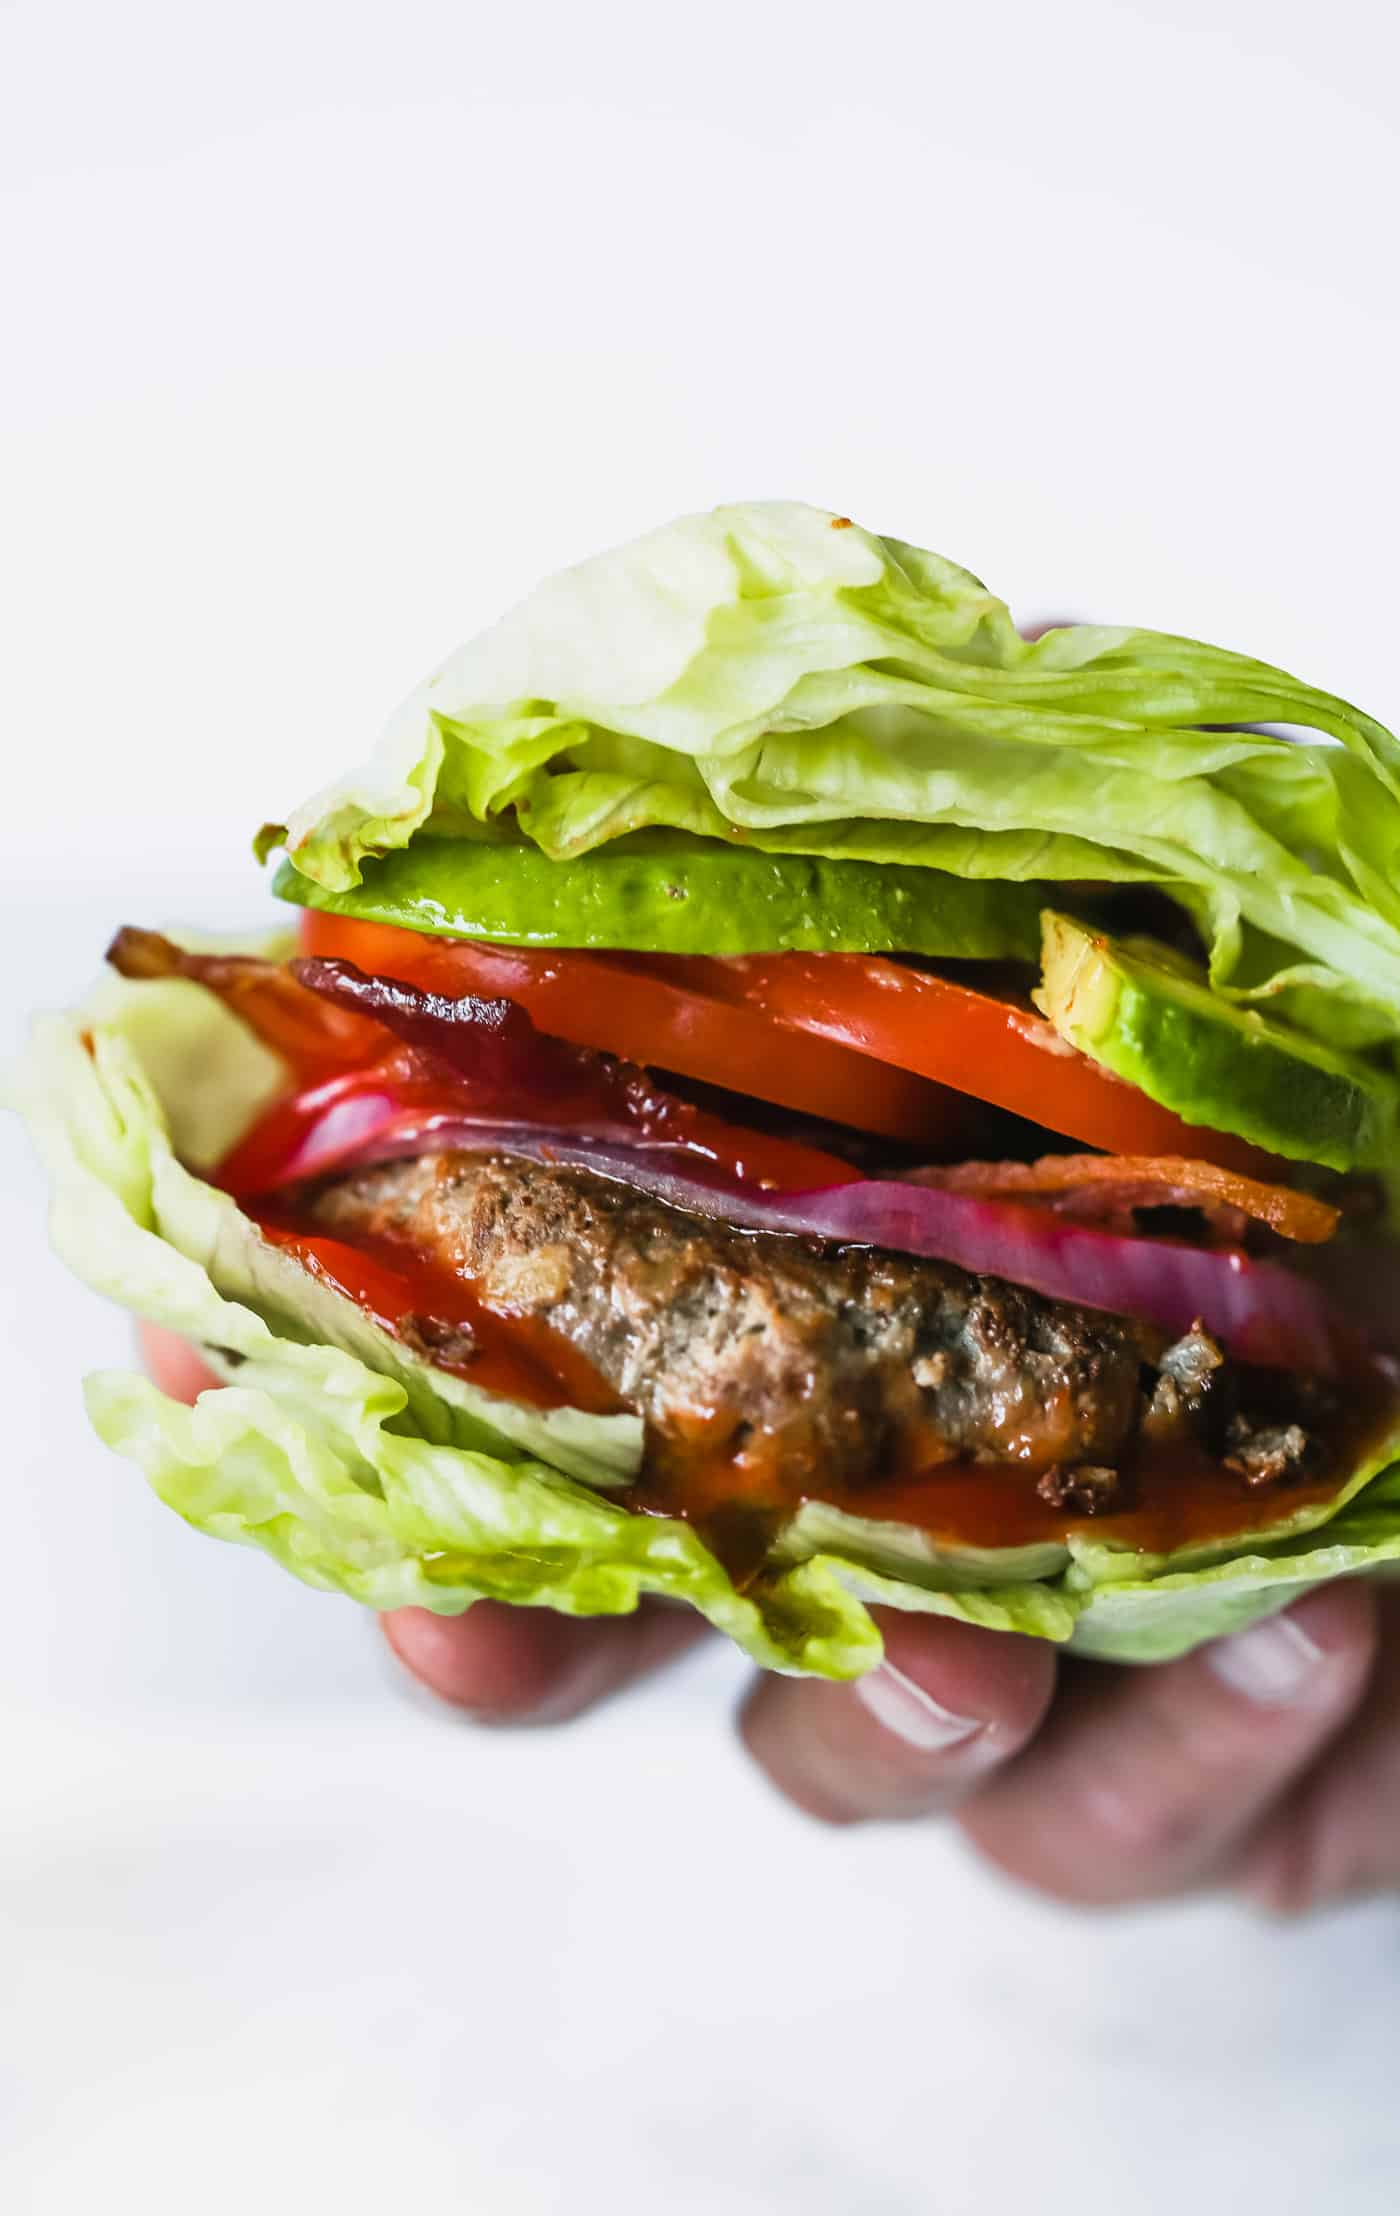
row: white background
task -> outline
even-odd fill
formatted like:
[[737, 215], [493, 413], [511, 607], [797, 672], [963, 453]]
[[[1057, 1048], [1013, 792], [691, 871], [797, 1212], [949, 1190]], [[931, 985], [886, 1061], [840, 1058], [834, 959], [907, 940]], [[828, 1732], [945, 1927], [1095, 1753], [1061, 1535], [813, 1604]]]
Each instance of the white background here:
[[[332, 0], [0, 0], [0, 890], [7, 1046], [27, 1004], [74, 993], [115, 921], [261, 919], [247, 835], [366, 744], [400, 692], [542, 572], [681, 510], [729, 497], [804, 496], [956, 556], [1001, 588], [1020, 616], [1089, 614], [1199, 633], [1276, 659], [1396, 720], [1398, 40], [1381, 0], [963, 5], [368, 5]], [[434, 2205], [482, 2212], [1122, 2210], [1393, 2210], [1400, 2150], [1394, 2067], [1400, 1916], [1382, 1904], [1281, 1934], [1216, 1903], [1094, 1921], [1015, 1897], [933, 1833], [821, 1836], [769, 1800], [729, 1744], [739, 1669], [718, 1653], [563, 1739], [478, 1737], [397, 1686], [360, 1614], [187, 1533], [85, 1436], [76, 1373], [127, 1358], [128, 1330], [48, 1260], [30, 1160], [10, 1125], [0, 1133], [6, 1449], [0, 1649], [0, 2198], [28, 2216], [111, 2204], [165, 2212]]]

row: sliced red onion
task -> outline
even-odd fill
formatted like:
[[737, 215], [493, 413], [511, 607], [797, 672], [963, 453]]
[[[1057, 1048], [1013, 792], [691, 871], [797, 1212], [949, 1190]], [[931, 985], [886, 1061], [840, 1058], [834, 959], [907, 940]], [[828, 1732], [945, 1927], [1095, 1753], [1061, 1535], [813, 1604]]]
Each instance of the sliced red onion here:
[[335, 1081], [303, 1100], [303, 1121], [279, 1163], [278, 1186], [377, 1162], [451, 1151], [502, 1153], [590, 1169], [673, 1205], [735, 1226], [870, 1246], [948, 1262], [973, 1273], [1001, 1278], [1054, 1298], [1143, 1320], [1179, 1337], [1200, 1320], [1239, 1360], [1318, 1373], [1334, 1371], [1343, 1331], [1339, 1311], [1320, 1285], [1275, 1262], [1255, 1260], [1237, 1247], [1206, 1247], [1112, 1233], [1021, 1202], [988, 1199], [897, 1180], [863, 1179], [813, 1190], [768, 1190], [737, 1182], [665, 1138], [638, 1141], [630, 1129], [604, 1126], [590, 1133], [406, 1107], [388, 1091], [342, 1092]]
[[1335, 1334], [1327, 1302], [1318, 1289], [1277, 1263], [1256, 1261], [1239, 1248], [1213, 1248], [1104, 1232], [1025, 1205], [938, 1194], [953, 1207], [924, 1209], [925, 1191], [875, 1182], [825, 1193], [781, 1196], [780, 1211], [784, 1227], [817, 1230], [823, 1237], [851, 1239], [954, 1262], [968, 1271], [1000, 1277], [1052, 1297], [1155, 1323], [1177, 1337], [1199, 1320], [1240, 1360], [1326, 1373], [1336, 1366]]
[[1199, 1320], [1240, 1360], [1325, 1374], [1336, 1369], [1340, 1323], [1322, 1288], [1276, 1262], [1256, 1260], [1237, 1248], [1212, 1248], [1108, 1233], [1022, 1203], [991, 1201], [891, 1180], [862, 1180], [813, 1192], [772, 1192], [704, 1180], [674, 1148], [617, 1144], [523, 1125], [490, 1126], [437, 1119], [411, 1144], [402, 1131], [378, 1136], [361, 1160], [440, 1150], [499, 1151], [591, 1169], [681, 1208], [721, 1219], [739, 1228], [792, 1233], [840, 1243], [867, 1245], [948, 1262], [971, 1272], [1001, 1278], [1051, 1297], [1144, 1320], [1177, 1337]]
[[[408, 1159], [439, 1152], [505, 1152], [547, 1159], [555, 1135], [535, 1124], [465, 1118], [451, 1111], [404, 1112], [389, 1097], [358, 1092], [332, 1102], [286, 1155], [274, 1184], [280, 1187], [389, 1160]], [[619, 1156], [634, 1149], [628, 1129], [601, 1129], [599, 1140], [615, 1144]], [[558, 1142], [580, 1144], [577, 1132]], [[634, 1148], [639, 1155], [649, 1151], [645, 1145]]]

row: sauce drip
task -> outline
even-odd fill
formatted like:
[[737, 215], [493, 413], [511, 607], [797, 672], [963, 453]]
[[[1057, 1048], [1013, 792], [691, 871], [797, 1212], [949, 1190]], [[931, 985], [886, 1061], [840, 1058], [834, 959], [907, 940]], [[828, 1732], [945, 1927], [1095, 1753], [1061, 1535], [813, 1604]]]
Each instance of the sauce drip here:
[[[1384, 1368], [1363, 1363], [1349, 1375], [1335, 1414], [1309, 1423], [1325, 1445], [1325, 1458], [1315, 1474], [1253, 1487], [1196, 1439], [1136, 1441], [1123, 1461], [1124, 1504], [1093, 1516], [1043, 1499], [1036, 1488], [1049, 1465], [1026, 1460], [986, 1463], [952, 1459], [844, 1486], [806, 1461], [780, 1433], [749, 1434], [735, 1444], [731, 1416], [713, 1417], [708, 1441], [701, 1424], [690, 1441], [671, 1441], [650, 1456], [641, 1480], [627, 1495], [627, 1505], [638, 1512], [679, 1517], [694, 1524], [740, 1584], [757, 1574], [780, 1527], [806, 1503], [821, 1503], [873, 1522], [911, 1527], [939, 1543], [988, 1549], [1022, 1547], [1089, 1536], [1143, 1553], [1160, 1554], [1267, 1530], [1307, 1507], [1325, 1504], [1400, 1422], [1400, 1395]], [[1291, 1380], [1241, 1367], [1258, 1417], [1287, 1414]]]
[[437, 1366], [486, 1390], [545, 1410], [567, 1406], [598, 1415], [621, 1413], [625, 1406], [591, 1363], [561, 1334], [534, 1317], [513, 1312], [506, 1304], [491, 1301], [472, 1279], [440, 1267], [400, 1243], [366, 1238], [352, 1243], [300, 1229], [290, 1217], [263, 1210], [253, 1215], [266, 1241], [293, 1255], [314, 1277], [354, 1301], [385, 1330]]
[[[1261, 1531], [1329, 1498], [1400, 1418], [1400, 1393], [1381, 1365], [1357, 1362], [1329, 1414], [1306, 1419], [1325, 1446], [1324, 1462], [1315, 1474], [1254, 1488], [1192, 1437], [1161, 1444], [1139, 1438], [1124, 1463], [1124, 1503], [1092, 1517], [1070, 1506], [1057, 1507], [1036, 1492], [1047, 1465], [1024, 1459], [995, 1464], [956, 1460], [919, 1467], [917, 1434], [906, 1439], [900, 1468], [863, 1483], [835, 1482], [800, 1423], [778, 1429], [750, 1426], [732, 1409], [700, 1410], [662, 1435], [649, 1425], [645, 1463], [625, 1502], [635, 1512], [691, 1522], [740, 1587], [758, 1577], [780, 1528], [807, 1502], [822, 1502], [869, 1521], [908, 1526], [946, 1544], [992, 1549], [1061, 1542], [1081, 1533], [1153, 1555]], [[629, 1406], [564, 1333], [488, 1294], [486, 1287], [393, 1239], [360, 1236], [353, 1244], [301, 1228], [292, 1210], [265, 1203], [254, 1215], [263, 1236], [362, 1309], [420, 1357], [487, 1390], [544, 1409], [571, 1406], [592, 1414], [624, 1413]], [[1240, 1365], [1254, 1415], [1288, 1418], [1297, 1397], [1292, 1379]]]

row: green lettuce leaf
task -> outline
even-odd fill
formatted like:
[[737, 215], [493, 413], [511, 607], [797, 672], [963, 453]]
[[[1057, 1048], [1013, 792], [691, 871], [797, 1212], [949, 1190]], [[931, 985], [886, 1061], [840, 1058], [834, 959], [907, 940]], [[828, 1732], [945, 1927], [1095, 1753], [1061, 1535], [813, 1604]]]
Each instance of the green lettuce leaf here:
[[[185, 1408], [140, 1376], [100, 1372], [86, 1382], [88, 1412], [102, 1439], [139, 1464], [162, 1499], [197, 1529], [260, 1547], [305, 1581], [383, 1609], [410, 1603], [453, 1614], [483, 1596], [591, 1615], [630, 1611], [647, 1592], [689, 1601], [763, 1665], [847, 1677], [878, 1659], [879, 1638], [865, 1610], [823, 1563], [801, 1563], [775, 1578], [760, 1603], [742, 1596], [687, 1525], [628, 1513], [597, 1486], [626, 1482], [641, 1458], [637, 1421], [517, 1407], [417, 1362], [344, 1299], [290, 1268], [227, 1197], [177, 1161], [166, 1114], [135, 1041], [150, 1034], [151, 993], [164, 995], [166, 1024], [184, 1015], [221, 1061], [265, 1051], [198, 986], [199, 1012], [161, 986], [106, 988], [98, 1014], [41, 1021], [17, 1091], [53, 1181], [51, 1230], [57, 1250], [86, 1281], [146, 1319], [187, 1336], [228, 1381]], [[179, 1055], [196, 1090], [199, 1064]]]
[[794, 1519], [766, 1571], [741, 1592], [687, 1524], [628, 1512], [625, 1498], [643, 1451], [636, 1419], [523, 1408], [431, 1368], [261, 1236], [232, 1200], [199, 1175], [234, 1141], [287, 1075], [235, 1016], [197, 984], [107, 982], [82, 1012], [41, 1021], [17, 1091], [52, 1179], [53, 1241], [75, 1272], [114, 1300], [197, 1343], [223, 1382], [187, 1409], [140, 1376], [106, 1372], [88, 1379], [87, 1403], [98, 1434], [142, 1469], [159, 1495], [197, 1530], [259, 1547], [305, 1581], [382, 1609], [411, 1603], [454, 1614], [482, 1595], [582, 1615], [628, 1612], [648, 1592], [691, 1603], [764, 1667], [849, 1678], [877, 1662], [882, 1646], [869, 1603], [940, 1614], [1122, 1660], [1158, 1660], [1270, 1612], [1318, 1581], [1400, 1562], [1400, 1471], [1387, 1471], [1400, 1439], [1387, 1441], [1328, 1508], [1308, 1508], [1235, 1545], [1152, 1559], [1082, 1537], [1062, 1548], [962, 1549], [816, 1507]]
[[1201, 1567], [1125, 1576], [1095, 1586], [1087, 1559], [1077, 1565], [1085, 1602], [1076, 1619], [1072, 1643], [1077, 1651], [1098, 1659], [1143, 1663], [1170, 1659], [1285, 1608], [1311, 1588], [1339, 1577], [1364, 1573], [1392, 1576], [1400, 1562], [1400, 1471], [1392, 1467], [1382, 1477], [1352, 1485], [1349, 1503], [1319, 1531], [1313, 1527], [1293, 1538]]
[[[1261, 662], [1166, 633], [1084, 626], [1023, 640], [1003, 603], [955, 563], [802, 505], [736, 505], [680, 521], [550, 579], [496, 626], [460, 650], [397, 711], [372, 762], [263, 834], [262, 851], [284, 838], [294, 867], [331, 892], [355, 886], [363, 859], [403, 846], [425, 826], [436, 836], [522, 833], [562, 860], [644, 826], [669, 826], [780, 851], [920, 863], [968, 877], [1153, 882], [1187, 905], [1207, 937], [1215, 986], [1242, 999], [1267, 999], [1315, 1033], [1352, 1048], [1393, 1043], [1400, 1032], [1400, 743], [1370, 716]], [[1223, 725], [1305, 726], [1325, 736], [1307, 745]]]

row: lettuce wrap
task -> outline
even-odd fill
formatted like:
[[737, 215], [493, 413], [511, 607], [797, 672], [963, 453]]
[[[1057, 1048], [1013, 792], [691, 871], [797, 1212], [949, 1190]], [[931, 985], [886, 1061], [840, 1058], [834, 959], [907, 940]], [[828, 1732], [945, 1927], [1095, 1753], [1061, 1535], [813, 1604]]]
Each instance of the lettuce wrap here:
[[[1258, 1008], [1388, 1073], [1400, 1033], [1400, 744], [1370, 717], [1259, 662], [1160, 633], [1080, 627], [1023, 640], [1003, 604], [956, 564], [810, 508], [775, 502], [695, 516], [560, 576], [450, 661], [396, 713], [372, 762], [260, 836], [262, 853], [284, 840], [303, 903], [351, 915], [368, 867], [422, 839], [499, 846], [503, 872], [522, 843], [567, 864], [637, 832], [674, 832], [762, 851], [914, 867], [996, 884], [1147, 885], [1171, 896], [1199, 932], [1221, 1006]], [[221, 1381], [186, 1408], [137, 1375], [100, 1373], [85, 1388], [93, 1426], [192, 1527], [262, 1549], [306, 1582], [382, 1610], [410, 1603], [450, 1615], [482, 1596], [582, 1615], [627, 1613], [648, 1593], [689, 1602], [763, 1667], [848, 1679], [881, 1657], [872, 1603], [1033, 1635], [1106, 1660], [1156, 1662], [1271, 1613], [1323, 1581], [1400, 1562], [1400, 1416], [1323, 1502], [1260, 1501], [1258, 1529], [1160, 1556], [1114, 1543], [1109, 1525], [1031, 1547], [960, 1547], [811, 1502], [789, 1521], [760, 1570], [736, 1581], [690, 1522], [628, 1508], [646, 1453], [640, 1418], [515, 1403], [432, 1364], [270, 1241], [212, 1174], [292, 1082], [292, 1072], [239, 1016], [198, 982], [108, 980], [79, 1012], [41, 1020], [16, 1091], [52, 1180], [54, 1245], [77, 1275], [136, 1314], [192, 1341]], [[1308, 745], [1232, 725], [1308, 726], [1322, 737]]]

